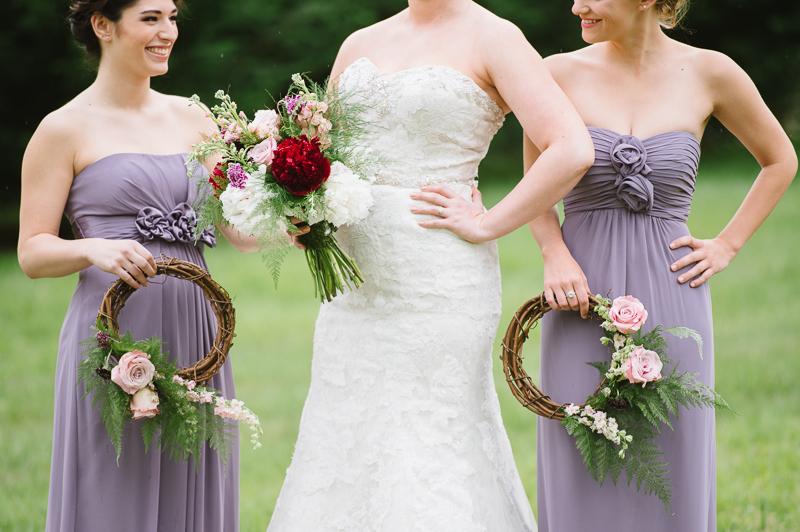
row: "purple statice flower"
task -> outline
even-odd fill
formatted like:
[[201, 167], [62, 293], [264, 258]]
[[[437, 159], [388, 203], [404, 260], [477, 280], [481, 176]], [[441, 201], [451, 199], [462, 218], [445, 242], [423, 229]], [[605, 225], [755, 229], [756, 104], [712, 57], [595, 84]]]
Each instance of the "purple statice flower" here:
[[111, 341], [111, 337], [107, 334], [102, 331], [99, 331], [96, 336], [98, 344], [101, 349], [110, 349]]
[[288, 113], [291, 114], [293, 113], [296, 106], [300, 98], [300, 94], [296, 96], [292, 97], [289, 96], [285, 97], [285, 102]]
[[229, 166], [227, 172], [227, 176], [230, 182], [230, 186], [241, 189], [245, 189], [245, 184], [248, 178], [246, 173], [238, 163], [234, 163]]

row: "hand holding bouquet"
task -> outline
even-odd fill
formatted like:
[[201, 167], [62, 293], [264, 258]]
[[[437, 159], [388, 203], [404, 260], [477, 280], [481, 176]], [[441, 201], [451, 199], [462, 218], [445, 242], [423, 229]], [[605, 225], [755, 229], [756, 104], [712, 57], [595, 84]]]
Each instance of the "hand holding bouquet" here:
[[[221, 154], [223, 159], [214, 168], [205, 187], [207, 193], [201, 195], [199, 227], [229, 223], [245, 234], [259, 236], [259, 246], [277, 284], [281, 264], [286, 252], [286, 232], [296, 230], [289, 217], [301, 220], [310, 226], [310, 231], [298, 238], [304, 246], [308, 264], [315, 281], [315, 292], [323, 301], [329, 301], [347, 286], [357, 289], [364, 280], [356, 264], [340, 247], [333, 234], [339, 227], [365, 219], [372, 205], [371, 184], [361, 176], [369, 174], [379, 160], [361, 148], [366, 131], [365, 124], [360, 117], [363, 110], [358, 104], [343, 105], [343, 98], [335, 87], [325, 88], [309, 82], [296, 73], [288, 95], [277, 103], [277, 108], [257, 111], [251, 121], [222, 90], [214, 95], [221, 103], [211, 108], [211, 117], [219, 129], [199, 143], [189, 158], [190, 172], [192, 162]], [[191, 101], [199, 105], [199, 98], [195, 95]]]

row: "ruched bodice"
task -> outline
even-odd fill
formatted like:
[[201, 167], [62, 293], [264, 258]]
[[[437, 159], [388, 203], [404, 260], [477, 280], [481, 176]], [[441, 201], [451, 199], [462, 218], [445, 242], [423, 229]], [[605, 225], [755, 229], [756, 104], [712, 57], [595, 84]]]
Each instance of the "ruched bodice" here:
[[344, 95], [367, 108], [365, 119], [376, 134], [370, 139], [372, 146], [390, 161], [376, 177], [375, 184], [415, 188], [430, 184], [470, 183], [477, 175], [478, 165], [486, 154], [491, 140], [504, 121], [504, 114], [495, 101], [468, 76], [447, 66], [432, 65], [400, 71], [389, 75], [382, 74], [368, 58], [360, 58], [341, 74], [340, 89]]
[[[74, 178], [65, 211], [77, 238], [131, 239], [144, 243], [157, 238], [166, 242], [179, 242], [185, 244], [194, 244], [196, 216], [190, 205], [197, 199], [197, 189], [186, 177], [186, 154], [159, 155], [132, 153], [120, 153], [107, 156], [88, 166]], [[206, 229], [201, 234], [198, 244], [215, 245], [214, 233]]]
[[642, 139], [629, 135], [623, 135], [604, 128], [588, 127], [595, 146], [595, 162], [579, 183], [564, 199], [565, 214], [602, 209], [624, 209], [657, 217], [684, 221], [688, 218], [700, 156], [700, 144], [696, 137], [690, 133], [681, 131], [668, 132]]

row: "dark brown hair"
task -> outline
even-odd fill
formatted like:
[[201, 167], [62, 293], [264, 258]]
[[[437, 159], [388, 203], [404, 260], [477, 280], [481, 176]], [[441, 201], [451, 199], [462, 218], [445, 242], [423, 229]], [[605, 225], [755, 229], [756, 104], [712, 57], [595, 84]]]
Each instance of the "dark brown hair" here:
[[[91, 21], [93, 14], [100, 14], [110, 21], [115, 22], [119, 21], [123, 11], [139, 2], [141, 0], [74, 0], [70, 6], [70, 12], [67, 19], [74, 39], [85, 51], [91, 60], [99, 60], [101, 53], [100, 43], [94, 32]], [[183, 0], [173, 0], [174, 5], [179, 9], [183, 7]]]
[[690, 0], [657, 0], [655, 7], [658, 13], [659, 21], [663, 27], [670, 29], [674, 28], [679, 25], [686, 14], [690, 6]]

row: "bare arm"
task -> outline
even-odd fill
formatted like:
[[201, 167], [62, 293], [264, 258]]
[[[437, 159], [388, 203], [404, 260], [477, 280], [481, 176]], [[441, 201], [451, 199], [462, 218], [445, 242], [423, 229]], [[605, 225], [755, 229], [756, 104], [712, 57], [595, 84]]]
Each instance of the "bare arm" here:
[[71, 131], [57, 115], [50, 115], [44, 120], [30, 141], [23, 160], [18, 259], [23, 271], [31, 278], [66, 276], [94, 265], [102, 270], [116, 275], [135, 288], [148, 285], [147, 276], [155, 276], [155, 263], [151, 254], [138, 242], [127, 240], [109, 240], [92, 238], [69, 241], [58, 238], [58, 231], [73, 179], [73, 163], [74, 151]]
[[[498, 238], [522, 226], [546, 212], [574, 187], [593, 161], [594, 151], [590, 136], [575, 109], [555, 82], [540, 56], [529, 44], [517, 27], [505, 21], [500, 21], [484, 39], [483, 43], [486, 54], [483, 60], [490, 78], [503, 99], [518, 118], [529, 138], [540, 154], [519, 183], [503, 200], [485, 214], [480, 204], [465, 202], [442, 186], [424, 187], [422, 192], [414, 197], [443, 207], [447, 211], [445, 217], [419, 222], [423, 227], [446, 227], [471, 242], [482, 242]], [[437, 214], [438, 208], [412, 209], [418, 213]]]
[[[527, 224], [542, 253], [544, 265], [544, 293], [550, 307], [556, 310], [579, 310], [584, 318], [588, 317], [590, 292], [587, 279], [582, 270], [573, 257], [564, 242], [559, 221], [558, 208], [555, 206]], [[525, 134], [523, 144], [524, 167], [527, 172], [533, 165], [541, 153]], [[572, 297], [568, 296], [572, 291]]]
[[733, 61], [721, 54], [709, 52], [707, 70], [709, 90], [714, 97], [714, 116], [740, 140], [761, 165], [762, 169], [742, 204], [724, 230], [715, 239], [701, 240], [690, 236], [679, 238], [670, 244], [673, 249], [685, 246], [692, 248], [692, 252], [675, 262], [671, 269], [675, 271], [694, 263], [689, 271], [678, 278], [678, 282], [683, 283], [691, 280], [690, 286], [695, 287], [699, 286], [715, 274], [725, 269], [731, 261], [772, 211], [793, 180], [798, 168], [797, 156], [789, 139], [774, 116], [767, 107], [750, 78]]

